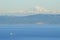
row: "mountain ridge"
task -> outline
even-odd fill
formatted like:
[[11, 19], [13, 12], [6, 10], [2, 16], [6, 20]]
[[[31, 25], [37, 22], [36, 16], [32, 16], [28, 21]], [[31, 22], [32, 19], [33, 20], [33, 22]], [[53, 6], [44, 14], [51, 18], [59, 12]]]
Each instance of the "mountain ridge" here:
[[53, 14], [55, 15], [51, 14], [39, 14], [35, 15], [25, 16], [22, 17], [18, 16], [0, 16], [0, 24], [42, 24], [40, 23], [45, 24], [60, 24], [60, 14]]

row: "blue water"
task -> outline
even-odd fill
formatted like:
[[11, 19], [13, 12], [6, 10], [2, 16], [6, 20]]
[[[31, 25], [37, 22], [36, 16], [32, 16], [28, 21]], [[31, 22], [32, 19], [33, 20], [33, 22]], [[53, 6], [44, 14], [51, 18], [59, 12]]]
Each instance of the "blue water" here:
[[19, 25], [0, 25], [0, 40], [60, 40], [60, 25], [43, 25], [31, 24], [21, 24]]

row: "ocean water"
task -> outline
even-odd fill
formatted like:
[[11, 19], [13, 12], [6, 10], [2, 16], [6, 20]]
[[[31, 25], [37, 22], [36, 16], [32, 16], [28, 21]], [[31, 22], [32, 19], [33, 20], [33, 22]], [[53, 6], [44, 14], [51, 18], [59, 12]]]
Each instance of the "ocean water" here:
[[52, 25], [46, 24], [48, 25], [44, 24], [46, 25], [33, 24], [21, 24], [19, 25], [0, 25], [0, 40], [60, 40], [60, 25]]

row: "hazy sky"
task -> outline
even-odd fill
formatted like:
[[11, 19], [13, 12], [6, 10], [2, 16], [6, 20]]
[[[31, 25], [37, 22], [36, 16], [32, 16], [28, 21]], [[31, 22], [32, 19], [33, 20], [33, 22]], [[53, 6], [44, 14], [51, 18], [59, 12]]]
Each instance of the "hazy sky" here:
[[34, 8], [34, 7], [38, 5], [39, 6], [43, 6], [45, 8], [55, 10], [53, 9], [60, 10], [60, 0], [0, 0], [0, 10], [18, 10], [25, 9], [29, 9], [29, 10]]

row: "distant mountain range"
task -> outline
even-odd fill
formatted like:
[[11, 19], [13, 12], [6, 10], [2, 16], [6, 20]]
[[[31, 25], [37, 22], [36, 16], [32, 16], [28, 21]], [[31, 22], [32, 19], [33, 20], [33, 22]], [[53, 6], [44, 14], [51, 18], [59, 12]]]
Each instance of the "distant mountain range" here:
[[36, 15], [24, 16], [0, 16], [0, 24], [60, 24], [60, 14], [36, 14]]

